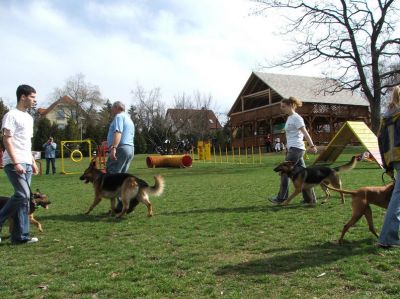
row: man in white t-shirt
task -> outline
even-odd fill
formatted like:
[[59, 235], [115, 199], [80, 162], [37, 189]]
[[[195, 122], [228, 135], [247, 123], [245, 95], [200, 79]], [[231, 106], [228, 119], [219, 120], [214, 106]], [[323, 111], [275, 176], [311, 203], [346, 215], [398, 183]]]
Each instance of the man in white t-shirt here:
[[5, 151], [3, 158], [4, 169], [10, 182], [14, 188], [14, 194], [0, 211], [0, 231], [7, 218], [12, 217], [14, 221], [14, 225], [11, 234], [11, 241], [13, 244], [34, 243], [38, 241], [37, 238], [29, 236], [29, 203], [31, 194], [30, 187], [31, 178], [32, 174], [37, 174], [38, 170], [36, 163], [31, 151], [31, 139], [33, 136], [33, 119], [27, 110], [33, 107], [36, 103], [36, 92], [34, 88], [28, 85], [20, 85], [17, 89], [17, 107], [8, 112], [3, 118], [2, 123], [2, 134]]

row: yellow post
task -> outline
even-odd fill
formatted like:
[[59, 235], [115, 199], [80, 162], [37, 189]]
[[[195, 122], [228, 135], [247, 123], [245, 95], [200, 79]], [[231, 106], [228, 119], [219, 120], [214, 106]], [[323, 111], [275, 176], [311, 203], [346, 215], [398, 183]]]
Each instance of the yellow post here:
[[61, 174], [65, 174], [64, 165], [64, 146], [65, 142], [63, 141], [61, 141]]
[[219, 144], [219, 151], [220, 159], [220, 163], [222, 163], [222, 154], [221, 147]]
[[235, 155], [234, 148], [232, 145], [232, 163], [235, 163]]
[[255, 162], [254, 157], [254, 150], [253, 145], [251, 149], [252, 155], [252, 164], [256, 164], [253, 162]]
[[216, 154], [215, 147], [214, 145], [213, 147], [213, 151], [214, 159], [214, 163], [218, 162], [216, 160], [216, 156], [215, 152]]

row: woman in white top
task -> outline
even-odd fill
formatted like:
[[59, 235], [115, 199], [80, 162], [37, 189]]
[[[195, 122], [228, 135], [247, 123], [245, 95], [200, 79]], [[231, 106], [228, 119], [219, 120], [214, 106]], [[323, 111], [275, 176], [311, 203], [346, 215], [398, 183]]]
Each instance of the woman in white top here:
[[[317, 149], [305, 127], [304, 120], [296, 111], [297, 108], [302, 106], [302, 102], [294, 97], [290, 97], [289, 99], [282, 99], [280, 107], [283, 113], [288, 115], [285, 125], [285, 132], [287, 144], [287, 148], [286, 161], [292, 161], [301, 166], [306, 167], [303, 157], [305, 153], [306, 147], [305, 149], [304, 138], [305, 138], [310, 146], [310, 150], [312, 153], [316, 153]], [[288, 176], [283, 174], [281, 177], [280, 189], [277, 196], [271, 199], [272, 202], [279, 204], [288, 198], [289, 190], [289, 180]], [[303, 190], [303, 195], [304, 203], [308, 203], [315, 204], [316, 200], [315, 194], [313, 188], [308, 192]]]

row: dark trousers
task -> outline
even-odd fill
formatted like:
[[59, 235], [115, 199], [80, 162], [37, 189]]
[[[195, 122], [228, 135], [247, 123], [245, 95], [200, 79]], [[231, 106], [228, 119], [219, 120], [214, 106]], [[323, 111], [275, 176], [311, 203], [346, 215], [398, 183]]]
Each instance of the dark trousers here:
[[272, 143], [270, 142], [265, 142], [265, 149], [267, 153], [272, 152]]
[[55, 162], [55, 158], [46, 158], [46, 174], [49, 174], [50, 162], [52, 166], [52, 173], [55, 174], [56, 172]]

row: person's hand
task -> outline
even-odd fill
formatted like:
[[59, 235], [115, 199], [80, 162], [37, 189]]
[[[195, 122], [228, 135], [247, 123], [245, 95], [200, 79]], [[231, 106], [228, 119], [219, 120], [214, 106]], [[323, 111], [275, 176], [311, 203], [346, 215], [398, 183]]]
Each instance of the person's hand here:
[[116, 153], [116, 149], [117, 148], [113, 147], [112, 146], [110, 154], [110, 158], [113, 160], [117, 160]]
[[21, 164], [17, 163], [15, 165], [14, 163], [14, 168], [17, 173], [21, 175], [22, 174], [26, 173], [25, 169], [23, 168]]
[[33, 163], [32, 168], [32, 172], [35, 176], [36, 175], [39, 173], [39, 169], [36, 163]]
[[313, 145], [309, 147], [309, 151], [314, 154], [318, 152], [317, 147], [314, 145]]

